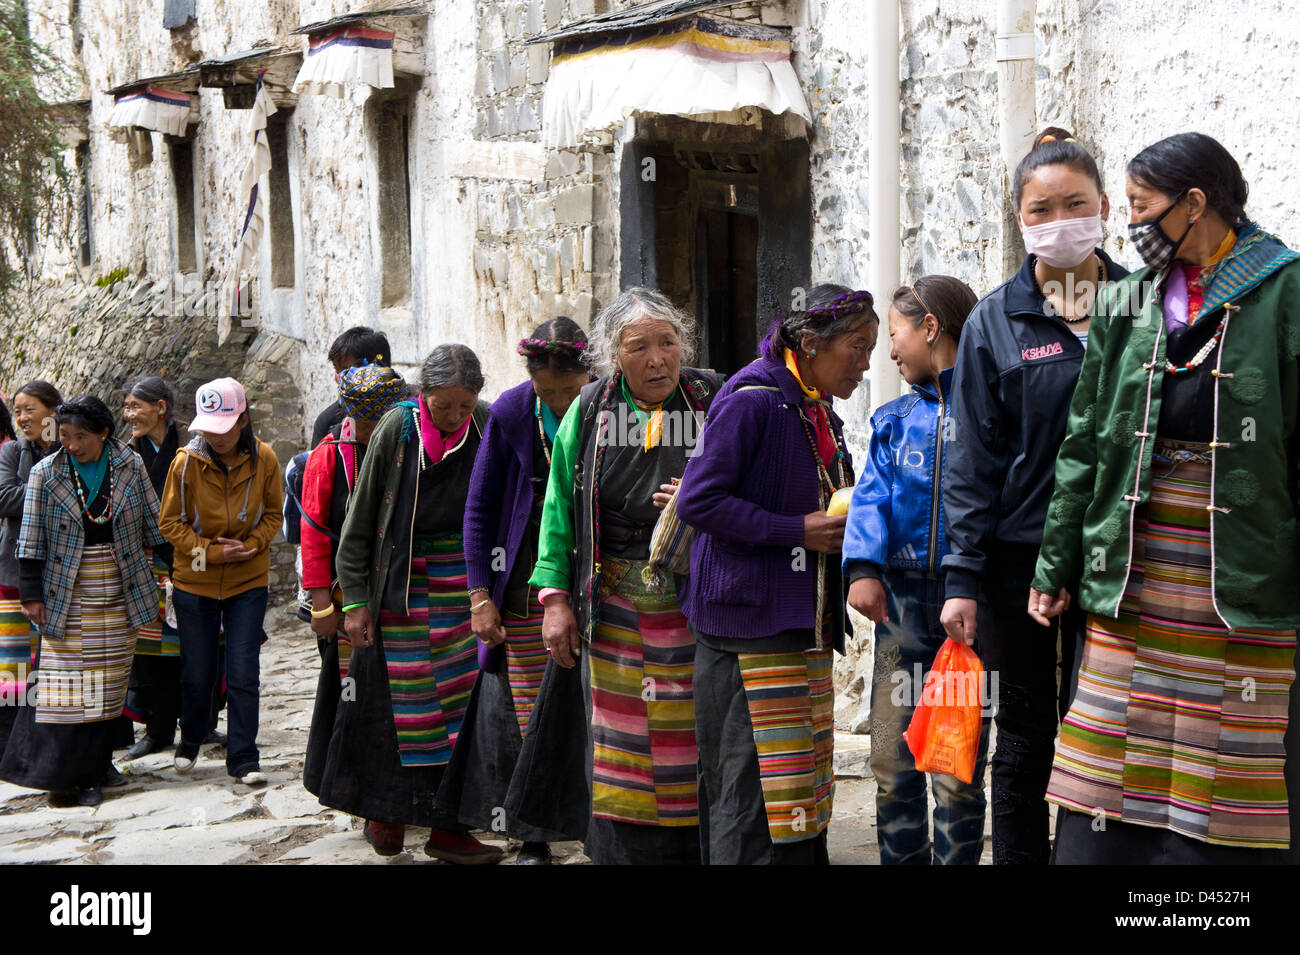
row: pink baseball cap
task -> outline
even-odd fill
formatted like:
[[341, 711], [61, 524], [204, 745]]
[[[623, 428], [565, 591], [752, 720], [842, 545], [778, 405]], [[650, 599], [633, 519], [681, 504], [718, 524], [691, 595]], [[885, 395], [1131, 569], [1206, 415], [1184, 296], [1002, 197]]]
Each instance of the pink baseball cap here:
[[209, 382], [198, 388], [195, 394], [196, 415], [188, 430], [222, 434], [227, 433], [235, 424], [247, 407], [244, 389], [240, 383], [232, 378], [221, 378]]

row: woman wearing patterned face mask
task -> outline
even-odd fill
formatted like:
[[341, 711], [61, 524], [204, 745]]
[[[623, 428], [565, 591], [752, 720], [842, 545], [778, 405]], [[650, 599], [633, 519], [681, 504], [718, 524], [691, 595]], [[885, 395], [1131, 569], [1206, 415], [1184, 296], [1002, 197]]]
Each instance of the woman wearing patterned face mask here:
[[1028, 610], [1042, 624], [1070, 605], [1069, 581], [1082, 578], [1078, 602], [1088, 616], [1075, 696], [1062, 728], [1046, 799], [1060, 807], [1053, 860], [1060, 864], [1167, 863], [1251, 864], [1291, 862], [1294, 824], [1287, 796], [1300, 790], [1293, 723], [1296, 631], [1300, 618], [1296, 524], [1300, 508], [1296, 427], [1300, 381], [1300, 256], [1245, 216], [1247, 189], [1239, 166], [1223, 146], [1206, 135], [1185, 132], [1149, 146], [1128, 163], [1131, 239], [1148, 265], [1099, 299], [1097, 331], [1074, 396]]
[[[996, 713], [997, 743], [992, 763], [994, 863], [1044, 864], [1050, 851], [1047, 807], [1043, 801], [1062, 703], [1057, 694], [1057, 633], [1028, 619], [1023, 609], [1053, 485], [1053, 468], [1089, 332], [1089, 316], [1098, 285], [1127, 273], [1097, 247], [1109, 206], [1093, 156], [1063, 130], [1049, 128], [1015, 170], [1014, 196], [1029, 256], [1014, 277], [978, 302], [962, 331], [952, 386], [952, 440], [946, 443], [942, 494], [950, 553], [943, 558], [945, 604], [940, 617], [949, 636], [971, 644], [975, 639], [987, 670], [998, 672], [1001, 690]], [[1062, 654], [1067, 663], [1073, 653], [1079, 621], [1070, 618], [1061, 627]]]

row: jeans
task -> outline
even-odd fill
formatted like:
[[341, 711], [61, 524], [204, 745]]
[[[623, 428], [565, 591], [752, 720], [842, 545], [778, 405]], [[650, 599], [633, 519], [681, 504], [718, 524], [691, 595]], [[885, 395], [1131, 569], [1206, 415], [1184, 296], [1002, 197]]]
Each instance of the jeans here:
[[212, 694], [220, 673], [219, 636], [224, 623], [228, 718], [227, 771], [232, 775], [257, 766], [260, 757], [256, 742], [259, 718], [259, 661], [263, 622], [268, 600], [268, 589], [262, 586], [224, 599], [208, 598], [175, 589], [173, 599], [179, 625], [182, 668], [181, 745], [195, 751], [211, 728]]
[[871, 742], [870, 765], [878, 785], [876, 801], [878, 840], [882, 864], [945, 865], [977, 865], [982, 853], [986, 803], [984, 780], [989, 737], [989, 718], [983, 718], [973, 782], [969, 785], [948, 774], [931, 774], [930, 783], [935, 802], [932, 846], [927, 808], [926, 774], [919, 771], [903, 735], [911, 720], [924, 683], [915, 677], [928, 671], [946, 637], [939, 620], [943, 601], [941, 579], [917, 572], [887, 571], [884, 578], [889, 622], [876, 624], [870, 722]]
[[[1037, 550], [1033, 545], [1006, 546], [990, 554], [989, 566], [997, 568], [996, 577], [987, 575], [977, 617], [977, 631], [986, 668], [998, 673], [999, 695], [996, 713], [997, 741], [992, 761], [992, 797], [993, 859], [995, 864], [1046, 865], [1049, 860], [1049, 805], [1044, 801], [1052, 767], [1058, 722], [1068, 707], [1073, 681], [1073, 663], [1083, 615], [1074, 605], [1049, 627], [1040, 626], [1029, 617], [1026, 610]], [[1063, 676], [1058, 685], [1058, 625], [1060, 638]]]

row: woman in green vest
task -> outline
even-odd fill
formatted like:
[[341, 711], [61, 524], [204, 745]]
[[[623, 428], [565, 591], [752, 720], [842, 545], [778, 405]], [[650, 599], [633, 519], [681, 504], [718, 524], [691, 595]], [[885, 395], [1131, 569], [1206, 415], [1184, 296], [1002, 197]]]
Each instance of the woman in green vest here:
[[1287, 790], [1300, 791], [1286, 757], [1300, 599], [1300, 554], [1297, 549], [1297, 421], [1300, 380], [1300, 256], [1245, 217], [1246, 185], [1237, 163], [1220, 143], [1202, 134], [1184, 133], [1149, 146], [1128, 163], [1129, 237], [1148, 265], [1099, 295], [1086, 358], [1073, 399], [1028, 609], [1042, 623], [1069, 604], [1066, 582], [1081, 578], [1079, 602], [1087, 613], [1086, 639], [1071, 707], [1061, 729], [1047, 799], [1058, 807], [1055, 863], [1281, 863], [1292, 841]]

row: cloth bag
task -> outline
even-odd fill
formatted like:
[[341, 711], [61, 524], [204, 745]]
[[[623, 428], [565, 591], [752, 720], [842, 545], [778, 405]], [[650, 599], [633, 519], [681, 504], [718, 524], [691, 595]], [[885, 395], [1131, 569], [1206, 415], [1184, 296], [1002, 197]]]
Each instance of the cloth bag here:
[[667, 586], [667, 573], [685, 575], [689, 574], [691, 549], [695, 534], [695, 529], [681, 521], [676, 514], [676, 503], [681, 491], [681, 479], [672, 479], [677, 489], [659, 516], [651, 535], [648, 564], [642, 571], [642, 580], [648, 590], [661, 595]]

